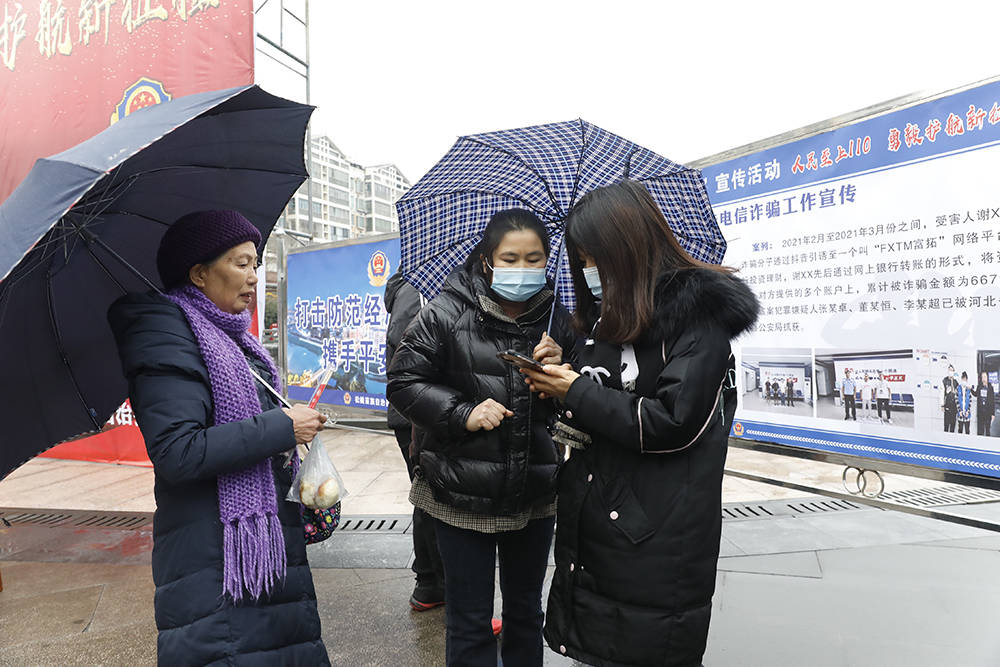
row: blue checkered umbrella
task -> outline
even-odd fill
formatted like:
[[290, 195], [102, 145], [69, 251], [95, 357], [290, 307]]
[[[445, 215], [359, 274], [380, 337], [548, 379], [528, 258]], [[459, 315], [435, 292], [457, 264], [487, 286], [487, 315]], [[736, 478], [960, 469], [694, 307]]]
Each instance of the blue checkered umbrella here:
[[402, 269], [407, 279], [429, 299], [438, 294], [448, 274], [468, 257], [493, 213], [516, 206], [534, 211], [549, 228], [552, 246], [547, 273], [556, 277], [561, 298], [568, 307], [573, 308], [573, 292], [568, 263], [558, 251], [562, 243], [564, 220], [575, 202], [588, 191], [627, 178], [641, 181], [654, 197], [682, 246], [693, 256], [706, 262], [721, 263], [727, 246], [712, 211], [700, 172], [673, 162], [645, 148], [583, 120], [577, 120], [460, 137], [448, 153], [396, 203], [401, 229]]

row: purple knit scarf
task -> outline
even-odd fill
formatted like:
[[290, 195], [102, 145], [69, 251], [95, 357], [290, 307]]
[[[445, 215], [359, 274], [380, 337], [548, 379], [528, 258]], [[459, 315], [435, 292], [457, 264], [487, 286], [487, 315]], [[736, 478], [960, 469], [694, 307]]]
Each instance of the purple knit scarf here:
[[[277, 497], [270, 459], [265, 459], [249, 468], [238, 472], [219, 475], [217, 479], [219, 514], [223, 525], [224, 571], [223, 592], [238, 602], [243, 598], [244, 589], [254, 600], [271, 591], [276, 582], [283, 581], [286, 571], [285, 546], [277, 508]], [[219, 425], [251, 418], [263, 412], [243, 349], [265, 362], [280, 391], [278, 372], [268, 353], [249, 331], [250, 313], [231, 314], [223, 312], [196, 287], [188, 285], [170, 291], [166, 296], [182, 309], [195, 335], [209, 375], [214, 407], [214, 424]]]

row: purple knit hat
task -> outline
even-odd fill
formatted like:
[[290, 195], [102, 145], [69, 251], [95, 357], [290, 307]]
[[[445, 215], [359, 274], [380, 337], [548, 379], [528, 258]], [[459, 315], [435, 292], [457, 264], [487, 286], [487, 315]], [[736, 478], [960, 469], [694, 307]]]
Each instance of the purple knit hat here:
[[162, 238], [157, 254], [157, 268], [165, 288], [169, 289], [185, 284], [190, 267], [214, 259], [235, 246], [250, 241], [259, 248], [262, 238], [260, 231], [246, 218], [236, 210], [208, 210], [190, 213], [178, 219], [166, 232]]

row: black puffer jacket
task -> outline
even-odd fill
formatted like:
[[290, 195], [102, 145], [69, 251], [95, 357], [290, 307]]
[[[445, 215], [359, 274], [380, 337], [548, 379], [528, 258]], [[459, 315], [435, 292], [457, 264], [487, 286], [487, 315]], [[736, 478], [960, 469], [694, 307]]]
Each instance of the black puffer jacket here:
[[699, 666], [706, 645], [721, 532], [721, 487], [729, 431], [737, 402], [729, 340], [749, 328], [757, 318], [758, 300], [741, 280], [705, 269], [664, 273], [657, 284], [655, 322], [649, 333], [630, 348], [591, 340], [579, 351], [581, 377], [573, 383], [565, 400], [567, 422], [591, 435], [592, 442], [585, 450], [575, 450], [560, 474], [554, 577], [547, 608], [545, 636], [552, 649], [592, 665]]
[[[212, 427], [213, 402], [207, 371], [194, 335], [180, 309], [162, 296], [133, 294], [120, 299], [110, 308], [108, 317], [117, 341], [130, 396], [154, 468], [156, 505], [152, 567], [155, 590], [154, 607], [158, 631], [158, 660], [161, 665], [329, 665], [328, 655], [322, 642], [314, 587], [307, 559], [299, 505], [284, 501], [292, 478], [279, 453], [294, 447], [292, 422], [261, 387], [258, 392], [264, 412], [252, 419]], [[217, 496], [217, 475], [246, 468], [268, 457], [272, 459], [287, 558], [286, 582], [267, 599], [234, 607], [222, 599], [223, 558], [222, 535]], [[254, 359], [257, 371], [268, 378], [266, 366]]]
[[[529, 357], [547, 327], [553, 292], [545, 290], [527, 302], [528, 310], [515, 322], [509, 321], [495, 302], [484, 277], [476, 268], [470, 272], [460, 269], [449, 275], [441, 294], [424, 307], [404, 335], [389, 368], [387, 396], [395, 408], [418, 427], [419, 473], [427, 479], [438, 501], [466, 510], [495, 515], [510, 515], [553, 500], [560, 459], [546, 427], [553, 416], [552, 403], [533, 396], [516, 368], [498, 359], [496, 355], [511, 348]], [[474, 406], [491, 397], [515, 413], [495, 430], [469, 433], [464, 426]], [[564, 350], [564, 359], [569, 360], [574, 341], [567, 311], [560, 305], [556, 309], [551, 335]]]
[[[391, 276], [386, 286], [384, 296], [385, 307], [390, 316], [386, 337], [386, 366], [390, 366], [394, 353], [400, 342], [406, 329], [420, 310], [423, 304], [423, 298], [417, 290], [409, 283], [405, 279], [401, 273], [397, 272]], [[410, 423], [390, 404], [387, 410], [387, 425], [393, 430], [410, 428]]]

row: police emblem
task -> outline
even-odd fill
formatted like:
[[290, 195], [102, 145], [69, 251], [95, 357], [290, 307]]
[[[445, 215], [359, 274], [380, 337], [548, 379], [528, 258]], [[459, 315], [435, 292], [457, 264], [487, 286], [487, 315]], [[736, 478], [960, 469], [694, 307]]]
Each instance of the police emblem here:
[[351, 406], [352, 399], [351, 394], [347, 392], [345, 392], [343, 396], [344, 404], [349, 406], [350, 404]]
[[126, 89], [120, 102], [111, 115], [110, 124], [114, 124], [137, 110], [170, 100], [172, 96], [166, 92], [162, 83], [145, 77], [140, 79]]
[[367, 270], [370, 284], [375, 287], [381, 287], [385, 285], [390, 275], [390, 264], [387, 255], [381, 251], [375, 251], [372, 255], [368, 263]]
[[741, 422], [736, 422], [733, 426], [733, 430], [734, 434], [738, 437], [742, 436], [744, 433], [744, 427]]

